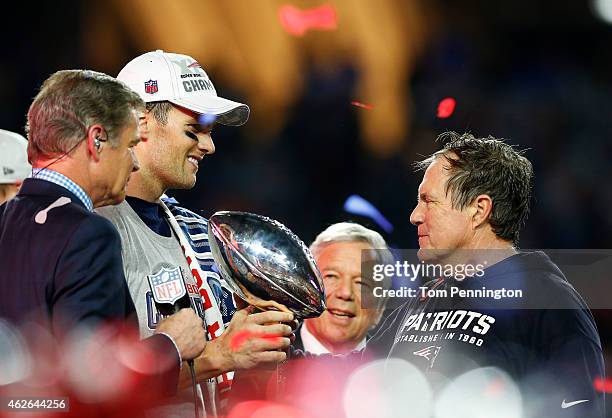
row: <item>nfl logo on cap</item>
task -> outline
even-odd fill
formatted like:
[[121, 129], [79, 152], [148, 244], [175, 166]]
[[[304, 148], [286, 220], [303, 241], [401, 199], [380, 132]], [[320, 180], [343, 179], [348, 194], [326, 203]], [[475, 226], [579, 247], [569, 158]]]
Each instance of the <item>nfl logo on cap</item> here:
[[157, 80], [149, 80], [144, 83], [145, 88], [145, 92], [149, 94], [154, 94], [158, 92], [158, 87]]
[[177, 267], [170, 269], [165, 267], [155, 274], [147, 276], [152, 290], [154, 294], [155, 301], [162, 303], [174, 303], [186, 294], [186, 290], [180, 269]]
[[137, 93], [145, 103], [166, 101], [201, 115], [210, 114], [216, 117], [215, 122], [225, 125], [234, 126], [243, 125], [248, 119], [250, 111], [247, 105], [218, 96], [213, 84], [200, 64], [193, 58], [187, 55], [172, 53], [167, 53], [161, 50], [156, 50], [138, 56], [124, 66], [116, 77]]

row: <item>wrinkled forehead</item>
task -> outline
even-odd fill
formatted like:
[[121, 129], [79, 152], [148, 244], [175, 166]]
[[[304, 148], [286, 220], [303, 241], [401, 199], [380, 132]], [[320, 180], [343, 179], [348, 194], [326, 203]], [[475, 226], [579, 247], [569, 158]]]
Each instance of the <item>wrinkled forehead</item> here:
[[432, 156], [432, 162], [425, 171], [423, 178], [419, 187], [419, 191], [420, 193], [428, 191], [430, 189], [445, 188], [448, 180], [451, 175], [451, 165], [448, 160], [448, 158], [457, 158], [452, 154], [447, 154], [442, 153]]

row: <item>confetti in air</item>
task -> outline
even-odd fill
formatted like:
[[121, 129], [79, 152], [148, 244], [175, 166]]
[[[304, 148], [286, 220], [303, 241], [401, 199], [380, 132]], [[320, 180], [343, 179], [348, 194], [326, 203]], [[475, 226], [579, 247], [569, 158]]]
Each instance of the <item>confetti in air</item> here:
[[365, 104], [357, 101], [353, 101], [350, 103], [354, 106], [359, 107], [364, 109], [369, 110], [373, 109], [375, 107], [373, 105]]
[[456, 103], [455, 99], [450, 97], [444, 99], [439, 103], [437, 111], [437, 117], [440, 118], [446, 118], [450, 117], [453, 113], [455, 109]]
[[337, 26], [337, 17], [335, 8], [330, 5], [323, 5], [319, 7], [307, 10], [302, 10], [290, 5], [283, 5], [279, 10], [279, 16], [280, 22], [284, 30], [291, 35], [300, 37], [310, 30], [335, 30]]
[[612, 393], [612, 379], [608, 378], [596, 378], [594, 381], [594, 387], [596, 391], [603, 393]]
[[202, 114], [198, 116], [198, 123], [205, 126], [212, 125], [215, 121], [217, 116], [213, 114]]
[[394, 228], [393, 226], [375, 206], [360, 196], [356, 195], [352, 195], [347, 198], [343, 208], [346, 212], [367, 217], [371, 219], [384, 230], [388, 233], [392, 232]]

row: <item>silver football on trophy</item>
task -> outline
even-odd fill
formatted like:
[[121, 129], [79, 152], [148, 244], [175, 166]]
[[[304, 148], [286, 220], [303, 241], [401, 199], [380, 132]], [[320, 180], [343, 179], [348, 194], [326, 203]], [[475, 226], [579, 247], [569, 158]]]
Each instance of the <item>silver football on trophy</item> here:
[[300, 239], [281, 223], [267, 217], [251, 213], [231, 211], [222, 211], [214, 214], [209, 220], [208, 236], [213, 257], [222, 276], [234, 292], [245, 301], [263, 310], [292, 311], [297, 319], [317, 317], [325, 311], [325, 296], [321, 275], [309, 250]]

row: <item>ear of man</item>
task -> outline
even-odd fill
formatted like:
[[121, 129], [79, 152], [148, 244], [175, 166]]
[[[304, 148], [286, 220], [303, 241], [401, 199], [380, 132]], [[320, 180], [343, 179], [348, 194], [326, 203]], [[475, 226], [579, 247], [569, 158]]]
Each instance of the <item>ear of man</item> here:
[[470, 212], [472, 224], [474, 229], [476, 229], [487, 223], [492, 212], [492, 208], [493, 204], [492, 200], [490, 196], [486, 194], [483, 194], [476, 197], [473, 202], [470, 206]]
[[149, 130], [151, 119], [153, 116], [150, 111], [147, 110], [139, 113], [138, 122], [138, 128], [141, 142], [146, 142], [149, 136]]
[[91, 157], [96, 163], [99, 162], [102, 145], [102, 142], [106, 140], [103, 137], [104, 129], [101, 125], [95, 124], [87, 128], [86, 139], [85, 138], [86, 143], [88, 152]]

